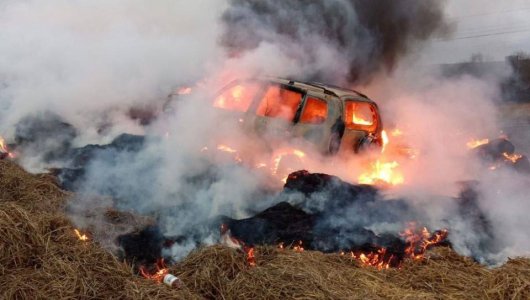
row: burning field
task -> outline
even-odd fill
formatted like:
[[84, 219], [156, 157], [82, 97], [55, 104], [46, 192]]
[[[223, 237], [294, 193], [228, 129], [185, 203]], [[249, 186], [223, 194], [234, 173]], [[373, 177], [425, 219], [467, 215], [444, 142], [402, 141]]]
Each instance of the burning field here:
[[529, 232], [530, 114], [505, 112], [506, 102], [525, 91], [522, 77], [505, 70], [478, 74], [450, 74], [431, 62], [422, 49], [459, 31], [444, 0], [310, 1], [302, 6], [299, 1], [250, 0], [156, 1], [5, 1], [0, 7], [0, 54], [0, 299], [154, 298], [205, 299], [441, 299], [530, 299], [530, 237]]
[[[511, 260], [500, 268], [490, 269], [457, 254], [445, 245], [426, 252], [423, 259], [406, 259], [400, 268], [381, 271], [374, 267], [367, 266], [347, 253], [336, 253], [326, 254], [316, 251], [301, 250], [287, 245], [283, 248], [271, 246], [260, 246], [255, 249], [255, 265], [249, 265], [243, 252], [221, 245], [202, 247], [194, 251], [182, 261], [168, 267], [168, 272], [179, 277], [183, 284], [181, 289], [172, 289], [153, 280], [145, 279], [128, 263], [119, 261], [89, 236], [83, 240], [76, 234], [75, 227], [65, 214], [64, 208], [71, 195], [58, 187], [55, 179], [48, 175], [30, 175], [11, 162], [0, 161], [1, 200], [0, 204], [1, 224], [0, 282], [2, 298], [42, 299], [47, 298], [167, 298], [202, 299], [224, 298], [228, 299], [245, 298], [267, 299], [274, 298], [294, 298], [307, 297], [317, 299], [342, 298], [461, 298], [526, 299], [529, 295], [530, 261], [526, 259]], [[123, 220], [130, 215], [126, 213], [110, 212], [108, 218], [114, 217], [114, 226], [110, 222], [107, 230], [112, 231], [119, 227], [119, 214]]]

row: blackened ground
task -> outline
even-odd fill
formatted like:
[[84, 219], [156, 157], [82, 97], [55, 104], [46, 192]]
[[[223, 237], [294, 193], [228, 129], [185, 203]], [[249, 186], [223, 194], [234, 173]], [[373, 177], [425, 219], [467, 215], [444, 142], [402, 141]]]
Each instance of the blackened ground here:
[[[285, 202], [281, 202], [250, 218], [239, 220], [226, 218], [222, 220], [230, 229], [233, 236], [247, 244], [274, 245], [281, 243], [285, 245], [297, 245], [301, 242], [305, 249], [316, 250], [327, 252], [336, 252], [341, 250], [356, 251], [373, 251], [381, 247], [385, 247], [390, 255], [400, 258], [404, 255], [406, 244], [397, 234], [387, 234], [379, 235], [367, 228], [371, 225], [383, 222], [395, 222], [414, 213], [412, 208], [408, 207], [404, 202], [398, 200], [392, 201], [384, 201], [379, 195], [376, 189], [370, 186], [349, 184], [336, 177], [324, 174], [313, 174], [306, 171], [298, 171], [289, 176], [283, 192], [279, 197], [280, 199], [294, 193], [301, 193], [304, 198], [301, 205], [294, 205]], [[319, 201], [324, 205], [311, 207], [311, 201]], [[365, 215], [355, 220], [355, 215], [361, 216]]]
[[85, 180], [86, 169], [93, 160], [98, 159], [103, 159], [106, 157], [112, 158], [124, 153], [137, 153], [142, 150], [145, 144], [145, 137], [143, 136], [127, 134], [121, 134], [113, 140], [110, 144], [102, 145], [87, 145], [83, 147], [70, 149], [63, 155], [62, 159], [69, 162], [67, 167], [61, 168], [51, 169], [52, 173], [57, 176], [61, 184], [61, 187], [67, 190], [75, 191], [81, 188], [83, 183]]
[[48, 162], [61, 159], [66, 156], [72, 145], [72, 141], [77, 135], [76, 129], [71, 125], [63, 121], [58, 115], [49, 112], [45, 112], [25, 117], [20, 120], [15, 127], [15, 144], [11, 145], [10, 149], [14, 148], [19, 152], [27, 153], [29, 155], [42, 157], [44, 161]]
[[120, 259], [125, 259], [129, 262], [135, 265], [151, 265], [157, 262], [161, 257], [162, 250], [166, 243], [166, 239], [163, 235], [158, 226], [148, 226], [138, 232], [134, 232], [119, 236], [116, 241], [121, 249], [121, 253], [119, 253]]
[[[401, 200], [384, 200], [373, 186], [348, 184], [336, 177], [324, 174], [313, 174], [306, 171], [298, 171], [290, 175], [283, 191], [277, 196], [275, 204], [249, 218], [241, 219], [234, 219], [227, 217], [199, 220], [187, 234], [183, 230], [181, 236], [173, 237], [164, 236], [158, 226], [148, 226], [144, 229], [120, 236], [116, 241], [122, 250], [119, 256], [137, 265], [153, 265], [162, 255], [163, 249], [170, 248], [175, 244], [188, 244], [191, 240], [199, 247], [206, 236], [218, 232], [222, 223], [230, 229], [232, 236], [248, 245], [277, 245], [281, 243], [285, 246], [301, 244], [305, 249], [333, 253], [341, 251], [365, 252], [374, 252], [382, 247], [386, 248], [387, 257], [394, 256], [393, 263], [398, 264], [404, 256], [407, 245], [397, 231], [380, 231], [385, 233], [379, 233], [372, 228], [379, 224], [404, 224], [408, 221], [417, 220], [421, 223], [421, 214]], [[454, 218], [458, 223], [465, 222], [468, 230], [473, 232], [473, 240], [466, 244], [466, 248], [471, 250], [471, 255], [478, 259], [497, 252], [502, 248], [487, 218], [480, 208], [477, 182], [465, 182], [459, 197], [454, 199], [456, 208]], [[321, 206], [312, 205], [312, 202], [321, 202]], [[299, 202], [290, 200], [299, 196]]]

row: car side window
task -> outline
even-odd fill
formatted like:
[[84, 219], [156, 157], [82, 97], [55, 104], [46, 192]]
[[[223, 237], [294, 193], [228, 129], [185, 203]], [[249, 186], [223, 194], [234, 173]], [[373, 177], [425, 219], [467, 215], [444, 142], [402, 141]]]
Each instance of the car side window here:
[[305, 104], [303, 111], [300, 118], [300, 123], [309, 124], [321, 124], [325, 122], [327, 118], [328, 113], [328, 109], [327, 102], [318, 98], [308, 97]]
[[377, 113], [376, 109], [372, 104], [364, 102], [349, 100], [351, 101], [345, 101], [345, 123], [346, 127], [353, 129], [375, 129], [377, 126]]
[[256, 113], [259, 116], [278, 118], [292, 121], [301, 102], [303, 96], [300, 92], [289, 90], [277, 85], [271, 85], [266, 90], [262, 98], [259, 103]]

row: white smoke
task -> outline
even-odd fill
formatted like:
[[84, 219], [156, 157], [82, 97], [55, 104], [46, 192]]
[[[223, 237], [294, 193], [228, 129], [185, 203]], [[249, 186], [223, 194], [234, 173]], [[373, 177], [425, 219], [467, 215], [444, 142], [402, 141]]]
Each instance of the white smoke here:
[[132, 105], [147, 105], [154, 101], [163, 101], [174, 85], [195, 80], [204, 76], [204, 71], [219, 54], [217, 43], [218, 18], [224, 3], [217, 1], [197, 1], [191, 5], [182, 1], [159, 1], [155, 2], [139, 0], [127, 1], [68, 1], [64, 0], [40, 1], [17, 1], [3, 0], [0, 5], [0, 71], [0, 106], [2, 113], [0, 124], [3, 133], [11, 135], [15, 124], [25, 115], [43, 110], [55, 112], [77, 127], [83, 129], [84, 140], [98, 141], [97, 126], [116, 118], [119, 122], [110, 122], [117, 127], [114, 133], [126, 130], [134, 130], [135, 124], [120, 116]]
[[[510, 173], [479, 176], [475, 161], [469, 157], [465, 144], [471, 138], [493, 137], [499, 134], [495, 102], [499, 95], [495, 78], [481, 79], [470, 77], [447, 78], [434, 71], [425, 71], [410, 60], [392, 75], [364, 62], [379, 45], [357, 19], [357, 12], [348, 10], [345, 29], [360, 30], [351, 44], [341, 50], [314, 28], [304, 28], [309, 22], [296, 23], [305, 43], [300, 44], [259, 23], [247, 29], [264, 37], [255, 47], [229, 57], [219, 43], [226, 26], [220, 19], [229, 4], [222, 1], [204, 0], [191, 3], [182, 1], [79, 1], [53, 0], [49, 1], [0, 1], [0, 131], [13, 139], [15, 126], [24, 116], [44, 111], [52, 111], [79, 130], [76, 145], [106, 142], [123, 132], [149, 135], [144, 149], [138, 153], [110, 153], [98, 157], [89, 165], [81, 193], [113, 194], [115, 207], [156, 216], [165, 235], [190, 237], [174, 249], [174, 257], [181, 257], [199, 242], [213, 242], [206, 221], [221, 215], [239, 218], [269, 202], [266, 196], [261, 195], [266, 176], [254, 170], [236, 165], [231, 156], [201, 151], [227, 141], [238, 150], [255, 146], [253, 140], [245, 136], [236, 125], [211, 108], [211, 95], [230, 79], [243, 76], [268, 75], [326, 78], [348, 83], [352, 64], [364, 67], [359, 73], [373, 79], [368, 86], [357, 86], [378, 102], [382, 110], [385, 124], [403, 129], [411, 146], [420, 150], [419, 158], [403, 166], [407, 183], [391, 193], [406, 198], [427, 211], [433, 225], [441, 225], [454, 211], [454, 206], [443, 201], [432, 203], [432, 199], [456, 196], [458, 191], [457, 181], [475, 179], [482, 180], [481, 204], [496, 231], [504, 233], [505, 251], [490, 260], [503, 261], [507, 256], [527, 254], [529, 236], [525, 229], [530, 225], [522, 215], [529, 207], [523, 200], [527, 189], [521, 176]], [[307, 167], [312, 171], [326, 171], [353, 180], [359, 171], [354, 160], [347, 163], [319, 159]], [[162, 108], [174, 86], [199, 82], [192, 97], [172, 104], [172, 112], [162, 113]], [[152, 108], [160, 115], [156, 122], [145, 128], [126, 114], [131, 107]], [[453, 235], [456, 249], [465, 254], [474, 254], [465, 244], [471, 233], [463, 222], [457, 222], [455, 226], [462, 235]], [[76, 205], [92, 210], [90, 198], [80, 197]], [[404, 49], [422, 49], [414, 41]], [[345, 50], [359, 50], [354, 60]], [[400, 60], [408, 52], [398, 48]], [[35, 166], [35, 161], [28, 157], [25, 164]], [[349, 7], [341, 1], [335, 1], [339, 7]], [[420, 35], [423, 42], [429, 37]]]

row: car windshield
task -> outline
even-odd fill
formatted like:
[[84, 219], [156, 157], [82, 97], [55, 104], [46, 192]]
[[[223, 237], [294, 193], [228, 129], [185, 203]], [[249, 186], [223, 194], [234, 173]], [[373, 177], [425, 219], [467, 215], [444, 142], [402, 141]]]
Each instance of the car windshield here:
[[256, 96], [258, 92], [262, 89], [262, 84], [255, 82], [241, 82], [233, 85], [222, 91], [220, 95], [215, 99], [213, 106], [219, 108], [235, 111], [246, 112], [249, 108], [253, 100]]

